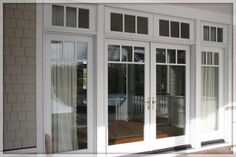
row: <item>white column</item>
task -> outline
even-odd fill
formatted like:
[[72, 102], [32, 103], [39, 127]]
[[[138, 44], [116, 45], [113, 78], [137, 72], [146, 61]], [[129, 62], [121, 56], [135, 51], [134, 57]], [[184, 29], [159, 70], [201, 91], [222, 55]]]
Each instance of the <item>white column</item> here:
[[98, 4], [97, 11], [97, 28], [96, 49], [96, 54], [94, 58], [95, 64], [94, 63], [94, 68], [96, 72], [95, 77], [95, 87], [94, 91], [96, 92], [95, 95], [95, 101], [96, 105], [95, 110], [97, 114], [97, 130], [96, 131], [97, 135], [95, 143], [96, 141], [96, 146], [95, 146], [97, 153], [106, 153], [106, 143], [107, 145], [106, 138], [106, 121], [105, 117], [106, 113], [105, 98], [105, 84], [104, 79], [105, 81], [104, 74], [104, 62], [105, 64], [104, 57], [104, 29], [104, 5], [102, 4]]

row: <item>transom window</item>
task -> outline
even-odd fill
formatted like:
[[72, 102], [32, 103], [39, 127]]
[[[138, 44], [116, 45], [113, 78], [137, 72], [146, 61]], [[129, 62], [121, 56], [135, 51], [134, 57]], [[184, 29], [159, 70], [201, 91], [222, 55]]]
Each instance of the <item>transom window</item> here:
[[157, 48], [156, 51], [156, 63], [163, 64], [172, 64], [183, 65], [187, 62], [185, 60], [186, 52], [185, 50], [175, 49], [171, 49]]
[[219, 64], [219, 53], [217, 52], [210, 52], [202, 51], [202, 65], [214, 66], [218, 66]]
[[[52, 5], [52, 25], [55, 26], [61, 26], [78, 28], [82, 28], [89, 29], [89, 24], [90, 26], [89, 19], [89, 9], [83, 8], [72, 7], [66, 6], [56, 5]], [[65, 13], [65, 17], [64, 15]]]
[[108, 48], [108, 61], [123, 62], [129, 62], [144, 63], [145, 61], [145, 54], [144, 56], [145, 48], [143, 47], [134, 46], [116, 45], [109, 45]]
[[206, 25], [203, 25], [203, 39], [204, 41], [217, 42], [223, 42], [223, 28], [219, 27], [210, 26]]
[[110, 29], [111, 31], [122, 32], [131, 33], [144, 34], [148, 34], [148, 17], [138, 16], [133, 15], [129, 14], [116, 13], [112, 12], [110, 14]]
[[168, 37], [179, 38], [186, 39], [190, 39], [190, 25], [191, 24], [182, 22], [176, 21], [172, 21], [161, 19], [159, 19], [159, 36]]

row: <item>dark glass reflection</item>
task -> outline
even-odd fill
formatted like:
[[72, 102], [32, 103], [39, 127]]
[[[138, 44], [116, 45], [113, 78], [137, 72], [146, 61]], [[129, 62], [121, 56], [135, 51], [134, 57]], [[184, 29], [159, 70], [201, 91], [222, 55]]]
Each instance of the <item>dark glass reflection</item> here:
[[57, 26], [64, 26], [64, 8], [65, 7], [61, 6], [52, 5], [52, 25]]
[[209, 41], [209, 31], [210, 31], [208, 26], [204, 26], [203, 29], [203, 33], [204, 39], [205, 41]]
[[142, 141], [144, 140], [144, 80], [144, 65], [120, 64], [110, 64], [109, 62], [108, 67], [108, 127], [109, 145]]
[[160, 48], [156, 49], [156, 62], [159, 63], [166, 63], [166, 50], [164, 49], [158, 49]]
[[159, 35], [162, 36], [169, 36], [169, 21], [165, 20], [159, 20]]
[[135, 16], [129, 15], [125, 15], [125, 32], [131, 33], [135, 33]]
[[89, 28], [89, 9], [85, 9], [79, 8], [79, 28]]
[[185, 77], [185, 66], [178, 66], [160, 65], [156, 65], [156, 99], [157, 103], [156, 114], [156, 127], [157, 131], [156, 134], [156, 138], [164, 138], [168, 137], [184, 135], [185, 133]]
[[217, 41], [219, 42], [223, 42], [223, 28], [217, 28]]
[[134, 61], [137, 62], [145, 62], [144, 49], [144, 47], [134, 47]]
[[181, 38], [189, 39], [190, 37], [189, 38], [190, 34], [190, 30], [189, 32], [190, 27], [189, 29], [189, 24], [187, 23], [181, 23]]
[[179, 22], [175, 22], [171, 21], [171, 37], [179, 37]]
[[137, 33], [142, 34], [148, 34], [148, 18], [147, 17], [143, 17], [137, 16]]
[[111, 24], [111, 31], [117, 31], [122, 32], [123, 30], [123, 15], [122, 14], [112, 13], [111, 14], [111, 18], [110, 16], [111, 20], [110, 18]]

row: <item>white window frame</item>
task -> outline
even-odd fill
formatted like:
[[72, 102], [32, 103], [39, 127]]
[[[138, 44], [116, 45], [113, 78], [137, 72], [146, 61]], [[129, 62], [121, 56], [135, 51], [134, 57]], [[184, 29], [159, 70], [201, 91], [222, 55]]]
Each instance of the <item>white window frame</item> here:
[[[119, 35], [126, 36], [146, 37], [148, 37], [152, 36], [153, 32], [153, 18], [152, 14], [138, 11], [135, 11], [127, 9], [121, 9], [110, 7], [105, 7], [105, 28], [104, 32], [107, 34]], [[115, 13], [122, 14], [123, 16], [123, 31], [121, 32], [117, 31], [113, 31], [111, 30], [110, 17], [111, 13]], [[127, 32], [124, 31], [124, 15], [131, 15], [135, 16], [135, 33], [131, 33]], [[137, 33], [137, 16], [146, 17], [148, 18], [148, 34], [143, 34]]]
[[[185, 42], [190, 42], [188, 41], [194, 42], [195, 40], [195, 24], [194, 20], [190, 19], [183, 18], [170, 16], [164, 15], [156, 15], [154, 18], [154, 36], [160, 39], [161, 40], [166, 40], [173, 41], [177, 40]], [[160, 36], [159, 33], [159, 21], [160, 19], [169, 21], [169, 36]], [[175, 22], [179, 22], [179, 37], [171, 37], [171, 21]], [[185, 38], [181, 38], [181, 23], [188, 23], [189, 25], [189, 39]]]
[[[44, 14], [43, 17], [44, 25], [44, 29], [47, 31], [54, 31], [76, 33], [80, 32], [84, 33], [95, 34], [96, 30], [96, 5], [92, 4], [78, 4], [70, 3], [66, 4], [58, 3], [60, 4], [57, 3], [53, 4], [44, 4], [43, 10]], [[64, 8], [64, 26], [56, 26], [52, 25], [52, 5], [63, 6]], [[87, 9], [89, 10], [89, 28], [79, 28], [78, 25], [78, 8]], [[76, 27], [67, 27], [66, 24], [66, 7], [71, 7], [76, 8]]]
[[[202, 44], [209, 44], [222, 45], [220, 46], [228, 44], [228, 26], [223, 24], [208, 22], [202, 21], [201, 24], [200, 32], [201, 36], [201, 40]], [[218, 35], [217, 37], [217, 28], [222, 28], [223, 30], [223, 42], [218, 42], [217, 39]], [[209, 26], [209, 41], [205, 41], [204, 38], [204, 26]], [[212, 27], [216, 27], [216, 41], [210, 41], [211, 37], [211, 30], [210, 28]]]

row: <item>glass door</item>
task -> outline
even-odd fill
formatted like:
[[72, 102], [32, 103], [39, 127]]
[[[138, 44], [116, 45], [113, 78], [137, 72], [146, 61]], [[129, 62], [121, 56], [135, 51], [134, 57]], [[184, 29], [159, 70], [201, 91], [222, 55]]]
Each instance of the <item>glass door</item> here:
[[222, 62], [223, 62], [222, 54], [223, 50], [214, 48], [204, 47], [206, 48], [202, 48], [201, 55], [201, 133], [202, 135], [201, 140], [202, 142], [219, 139], [223, 139], [224, 120], [223, 109], [224, 88], [223, 83], [223, 66]]
[[185, 46], [170, 45], [164, 44], [152, 44], [151, 57], [151, 123], [151, 149], [159, 149], [176, 146], [180, 145], [189, 144], [189, 78], [189, 47]]
[[107, 83], [106, 87], [107, 91], [106, 93], [107, 119], [107, 153], [126, 153], [143, 152], [149, 150], [149, 140], [150, 130], [149, 126], [150, 120], [150, 109], [149, 86], [149, 44], [147, 43], [130, 41], [112, 40], [107, 40], [106, 45], [106, 73]]
[[44, 52], [44, 69], [44, 111], [45, 135], [47, 135], [45, 147], [47, 152], [58, 153], [81, 153], [85, 152], [89, 153], [93, 153], [94, 148], [93, 135], [93, 81], [93, 74], [92, 69], [93, 65], [92, 56], [93, 51], [92, 48], [92, 39], [87, 37], [50, 35], [45, 35]]

